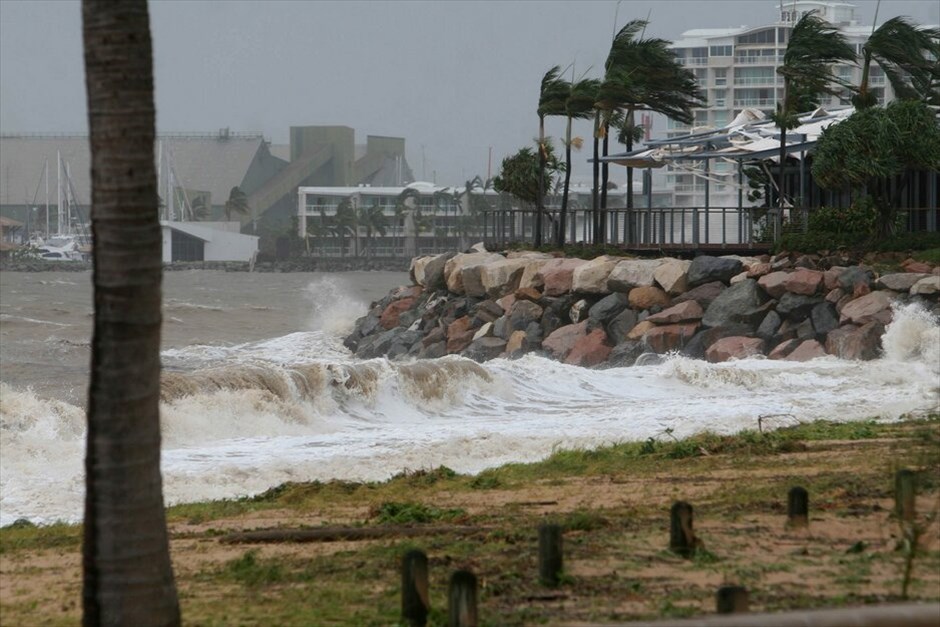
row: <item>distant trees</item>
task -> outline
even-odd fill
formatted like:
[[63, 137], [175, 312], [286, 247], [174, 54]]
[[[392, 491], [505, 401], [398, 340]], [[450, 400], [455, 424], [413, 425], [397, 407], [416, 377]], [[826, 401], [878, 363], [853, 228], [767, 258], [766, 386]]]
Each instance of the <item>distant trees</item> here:
[[226, 221], [231, 221], [233, 213], [242, 216], [247, 216], [251, 213], [247, 195], [237, 185], [230, 190], [230, 194], [228, 199], [224, 205], [224, 213], [226, 217]]

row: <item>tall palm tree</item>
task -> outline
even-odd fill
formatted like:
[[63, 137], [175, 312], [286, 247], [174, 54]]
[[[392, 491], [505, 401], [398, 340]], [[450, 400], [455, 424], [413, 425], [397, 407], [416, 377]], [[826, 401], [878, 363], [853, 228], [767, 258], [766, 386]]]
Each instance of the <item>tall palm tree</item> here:
[[247, 216], [250, 212], [250, 208], [247, 195], [237, 185], [230, 190], [229, 197], [224, 206], [224, 211], [227, 221], [231, 221], [232, 213], [237, 214], [240, 216]]
[[[568, 84], [568, 91], [564, 103], [564, 111], [566, 119], [565, 152], [566, 165], [564, 183], [559, 222], [556, 234], [556, 246], [560, 248], [564, 246], [567, 226], [567, 216], [571, 169], [571, 148], [575, 143], [571, 136], [572, 128], [572, 120], [577, 119], [587, 119], [591, 117], [596, 100], [600, 83], [599, 79], [590, 79], [582, 77], [578, 80]], [[579, 137], [576, 146], [580, 149], [580, 141]]]
[[358, 233], [359, 217], [353, 205], [352, 199], [348, 197], [342, 199], [337, 207], [333, 223], [334, 232], [340, 241], [341, 256], [345, 258], [346, 248], [346, 239], [347, 235], [354, 238], [354, 256], [358, 256]]
[[783, 98], [778, 104], [773, 118], [780, 131], [778, 189], [780, 214], [777, 219], [781, 221], [785, 202], [786, 131], [799, 125], [797, 114], [805, 109], [823, 93], [835, 94], [839, 83], [831, 68], [832, 64], [840, 62], [855, 62], [856, 56], [853, 49], [838, 29], [819, 17], [814, 10], [804, 14], [793, 27], [782, 64], [776, 70], [784, 79]]
[[203, 221], [209, 218], [211, 209], [209, 205], [209, 199], [207, 195], [203, 194], [198, 194], [194, 196], [191, 205], [192, 221]]
[[83, 552], [83, 625], [180, 625], [180, 611], [169, 553], [160, 468], [160, 426], [159, 422], [162, 250], [154, 153], [155, 115], [153, 96], [152, 50], [147, 0], [83, 0], [82, 8], [84, 55], [91, 152], [94, 305], [95, 311], [87, 417], [85, 510]]
[[[643, 38], [642, 34], [648, 24], [646, 20], [631, 20], [615, 35], [605, 65], [605, 77], [599, 89], [596, 107], [601, 115], [596, 115], [595, 154], [599, 139], [604, 139], [603, 156], [608, 154], [609, 127], [617, 112], [623, 112], [629, 122], [633, 119], [636, 111], [645, 110], [657, 112], [679, 121], [690, 123], [694, 118], [692, 110], [704, 104], [705, 100], [693, 74], [678, 62], [668, 40], [656, 38]], [[600, 199], [597, 192], [598, 182], [595, 174], [595, 204], [601, 211], [605, 208], [608, 172], [606, 162], [603, 166], [603, 179], [600, 186]], [[599, 216], [596, 222], [596, 239], [603, 241], [603, 222]], [[632, 184], [632, 169], [628, 169], [628, 182]], [[632, 140], [627, 148], [632, 151]]]
[[538, 184], [538, 197], [536, 201], [536, 216], [534, 240], [534, 244], [537, 248], [542, 245], [542, 237], [545, 189], [545, 170], [549, 157], [544, 128], [545, 117], [564, 115], [564, 104], [566, 96], [569, 90], [567, 82], [561, 77], [562, 69], [558, 66], [554, 66], [543, 76], [540, 86], [539, 101], [537, 111], [539, 119], [539, 161]]
[[366, 243], [367, 253], [370, 249], [373, 257], [375, 256], [375, 245], [374, 238], [376, 234], [384, 237], [387, 230], [388, 222], [383, 209], [378, 203], [378, 201], [373, 201], [372, 206], [364, 206], [359, 209], [358, 223], [366, 228]]
[[874, 30], [862, 49], [862, 75], [858, 90], [852, 100], [857, 109], [869, 108], [877, 103], [877, 98], [870, 88], [870, 71], [872, 60], [879, 65], [888, 79], [898, 99], [907, 100], [936, 100], [940, 91], [937, 83], [940, 78], [940, 65], [936, 62], [940, 55], [940, 29], [930, 29], [916, 26], [904, 17], [894, 17]]

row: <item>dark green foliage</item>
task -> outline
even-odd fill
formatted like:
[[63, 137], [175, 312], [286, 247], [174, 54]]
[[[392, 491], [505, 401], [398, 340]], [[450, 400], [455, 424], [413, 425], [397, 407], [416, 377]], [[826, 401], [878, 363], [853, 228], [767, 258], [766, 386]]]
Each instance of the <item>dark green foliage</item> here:
[[871, 194], [877, 180], [892, 177], [908, 169], [940, 169], [940, 131], [933, 111], [921, 102], [892, 102], [885, 108], [872, 108], [858, 111], [846, 120], [824, 130], [816, 146], [812, 172], [818, 183], [826, 189], [847, 189], [868, 185]]
[[917, 27], [905, 17], [895, 17], [888, 20], [873, 32], [862, 48], [862, 79], [857, 93], [852, 100], [857, 109], [872, 107], [877, 103], [877, 97], [869, 88], [871, 62], [875, 61], [882, 70], [890, 83], [897, 98], [901, 100], [920, 100], [933, 104], [940, 104], [940, 67], [936, 60], [940, 55], [940, 30]]
[[378, 523], [389, 524], [428, 523], [442, 520], [451, 521], [466, 516], [466, 512], [460, 508], [446, 509], [437, 508], [418, 503], [398, 502], [385, 502], [378, 507], [374, 515]]
[[[540, 162], [539, 157], [532, 148], [524, 147], [515, 154], [503, 159], [499, 175], [493, 180], [493, 186], [495, 190], [508, 193], [522, 201], [532, 204], [537, 204], [539, 197], [539, 182]], [[546, 157], [546, 188], [554, 187], [554, 175], [565, 170], [565, 165], [556, 158], [552, 144], [547, 141], [543, 144]]]
[[227, 563], [224, 568], [225, 574], [245, 586], [254, 587], [271, 584], [278, 583], [284, 580], [284, 573], [275, 560], [261, 560], [257, 559], [258, 549], [251, 549], [238, 558]]
[[793, 252], [812, 253], [842, 249], [856, 250], [860, 252], [867, 252], [873, 250], [881, 252], [894, 251], [927, 251], [940, 247], [940, 233], [921, 232], [915, 233], [901, 233], [886, 237], [875, 237], [861, 233], [813, 231], [806, 233], [785, 233], [775, 247], [776, 251], [785, 250]]
[[821, 207], [809, 214], [808, 228], [810, 232], [840, 233], [872, 235], [877, 231], [878, 213], [871, 198], [867, 196], [856, 201], [848, 208]]

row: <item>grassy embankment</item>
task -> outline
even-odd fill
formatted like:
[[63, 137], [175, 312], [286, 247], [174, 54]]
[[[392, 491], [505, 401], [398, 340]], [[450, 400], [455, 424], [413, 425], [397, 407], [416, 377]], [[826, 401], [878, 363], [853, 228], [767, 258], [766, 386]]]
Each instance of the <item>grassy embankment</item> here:
[[[445, 468], [405, 474], [383, 483], [313, 483], [284, 485], [252, 498], [182, 505], [169, 508], [172, 550], [185, 624], [395, 625], [399, 614], [399, 558], [408, 548], [421, 547], [430, 559], [432, 624], [446, 623], [446, 584], [452, 571], [467, 567], [479, 575], [482, 623], [489, 625], [615, 621], [713, 612], [715, 588], [724, 583], [740, 583], [750, 590], [753, 611], [898, 601], [906, 554], [899, 547], [899, 526], [893, 515], [893, 474], [901, 467], [916, 469], [919, 479], [919, 523], [924, 530], [914, 562], [910, 598], [940, 600], [940, 415], [892, 424], [818, 422], [767, 432], [751, 431], [728, 437], [705, 434], [676, 442], [668, 433], [658, 439], [591, 450], [559, 451], [541, 463], [508, 465], [473, 476], [460, 476]], [[5, 625], [78, 624], [80, 613], [80, 526], [57, 525], [0, 529], [0, 621]], [[230, 532], [253, 528], [340, 525], [387, 527], [402, 525], [471, 525], [476, 531], [417, 537], [323, 543], [247, 545], [220, 542]], [[551, 590], [537, 584], [536, 528], [547, 519], [565, 526], [565, 569], [560, 587]], [[679, 498], [695, 505], [695, 529], [705, 546], [689, 561], [668, 553], [668, 509]], [[811, 510], [809, 530], [785, 530], [786, 494], [796, 484], [809, 489]]]

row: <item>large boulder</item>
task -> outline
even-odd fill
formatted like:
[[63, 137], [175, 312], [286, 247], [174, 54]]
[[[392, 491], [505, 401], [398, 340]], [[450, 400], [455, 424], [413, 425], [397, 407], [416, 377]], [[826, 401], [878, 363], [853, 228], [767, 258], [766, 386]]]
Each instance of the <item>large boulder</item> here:
[[829, 333], [826, 340], [826, 349], [828, 353], [847, 360], [871, 360], [877, 358], [881, 352], [881, 340], [884, 330], [884, 325], [877, 321], [873, 321], [861, 326], [849, 324], [841, 327]]
[[664, 263], [662, 259], [649, 260], [641, 259], [620, 260], [610, 273], [607, 280], [607, 289], [612, 292], [629, 292], [632, 288], [651, 286], [655, 283], [654, 274], [655, 270]]
[[425, 268], [430, 261], [434, 259], [434, 256], [424, 256], [412, 258], [410, 265], [409, 272], [410, 277], [413, 283], [424, 286], [425, 285]]
[[677, 351], [683, 347], [695, 334], [699, 327], [698, 322], [691, 322], [677, 324], [654, 326], [647, 331], [643, 336], [643, 340], [650, 349], [658, 353], [666, 353], [672, 351]]
[[740, 260], [734, 259], [706, 256], [702, 255], [693, 259], [688, 271], [688, 285], [692, 287], [714, 281], [729, 282], [731, 278], [740, 273], [744, 268]]
[[543, 287], [544, 283], [541, 271], [544, 266], [556, 258], [549, 256], [543, 257], [529, 258], [522, 275], [520, 279], [519, 288], [532, 288], [540, 291]]
[[802, 320], [808, 317], [815, 306], [825, 300], [821, 297], [798, 294], [787, 292], [781, 297], [776, 306], [776, 311], [784, 318], [791, 320]]
[[531, 322], [539, 323], [544, 312], [542, 307], [533, 302], [524, 300], [517, 300], [513, 305], [509, 315], [510, 319], [510, 328], [513, 330], [525, 330]]
[[804, 342], [804, 341], [794, 338], [783, 340], [768, 353], [768, 358], [772, 360], [780, 360], [784, 359], [788, 356], [799, 346]]
[[883, 290], [878, 290], [851, 301], [842, 308], [840, 323], [850, 322], [861, 325], [876, 319], [884, 324], [890, 321], [891, 305], [895, 299], [893, 293]]
[[413, 297], [409, 297], [394, 301], [387, 306], [380, 317], [380, 326], [384, 329], [388, 330], [393, 328], [399, 326], [399, 321], [401, 314], [409, 310], [414, 304], [416, 299]]
[[723, 283], [716, 281], [698, 286], [676, 297], [672, 302], [675, 304], [691, 300], [698, 302], [703, 309], [707, 309], [721, 293], [728, 288]]
[[915, 295], [934, 295], [940, 293], [940, 276], [936, 275], [932, 275], [923, 278], [916, 282], [910, 289], [910, 294]]
[[838, 279], [839, 286], [847, 293], [852, 294], [857, 293], [860, 289], [869, 291], [872, 286], [874, 279], [873, 273], [870, 269], [857, 266], [847, 267], [839, 276]]
[[755, 355], [762, 355], [765, 343], [763, 339], [738, 336], [733, 336], [720, 339], [706, 349], [706, 357], [708, 361], [714, 363], [727, 361], [733, 359], [741, 359]]
[[901, 292], [907, 292], [920, 280], [931, 275], [924, 273], [905, 273], [897, 273], [882, 275], [876, 282], [876, 287], [880, 289], [886, 289]]
[[654, 280], [669, 294], [675, 296], [688, 290], [688, 271], [692, 261], [668, 258], [654, 269], [653, 274]]
[[801, 268], [788, 274], [784, 282], [784, 286], [786, 291], [797, 294], [808, 295], [816, 294], [820, 289], [823, 284], [823, 273], [819, 271]]
[[424, 281], [423, 285], [429, 290], [443, 290], [447, 287], [445, 270], [447, 262], [457, 254], [453, 252], [448, 252], [434, 257], [424, 266]]
[[834, 305], [828, 302], [816, 304], [811, 311], [810, 318], [816, 335], [816, 339], [823, 340], [826, 335], [839, 327], [839, 316], [835, 309]]
[[530, 261], [526, 259], [502, 259], [480, 266], [480, 279], [484, 293], [491, 298], [497, 298], [516, 291], [518, 287], [525, 268]]
[[447, 339], [446, 344], [447, 352], [451, 354], [463, 351], [473, 340], [475, 334], [475, 330], [472, 326], [472, 322], [469, 316], [463, 316], [452, 323], [447, 327], [446, 334]]
[[606, 294], [610, 292], [607, 286], [609, 276], [619, 262], [621, 258], [606, 256], [601, 256], [589, 261], [575, 268], [572, 279], [572, 291], [577, 293], [592, 294]]
[[703, 308], [694, 300], [692, 301], [686, 301], [672, 306], [656, 314], [650, 315], [647, 320], [656, 324], [672, 324], [681, 322], [694, 321], [700, 320], [703, 315]]
[[642, 341], [636, 340], [630, 340], [619, 344], [612, 349], [607, 359], [607, 363], [611, 366], [618, 367], [633, 366], [640, 355], [648, 352], [648, 348]]
[[506, 313], [500, 304], [493, 300], [486, 300], [479, 303], [475, 308], [473, 312], [475, 317], [479, 320], [480, 323], [492, 322], [501, 317]]
[[727, 326], [734, 323], [742, 323], [756, 327], [766, 314], [765, 299], [764, 293], [759, 289], [757, 281], [753, 279], [746, 279], [724, 290], [707, 308], [701, 322], [707, 327], [716, 327]]
[[758, 280], [759, 286], [773, 298], [780, 298], [787, 290], [786, 283], [791, 273], [781, 271], [777, 271], [761, 276]]
[[775, 311], [771, 310], [766, 315], [756, 331], [757, 336], [769, 342], [769, 341], [775, 337], [783, 322], [779, 314]]
[[638, 287], [631, 290], [628, 296], [629, 305], [634, 309], [641, 310], [649, 309], [654, 306], [667, 307], [670, 303], [670, 298], [666, 292], [658, 287], [654, 286], [647, 286], [645, 287]]
[[840, 283], [839, 279], [842, 274], [847, 268], [843, 266], [834, 265], [823, 273], [823, 279], [826, 290], [832, 290], [840, 287]]
[[537, 284], [540, 278], [543, 286], [543, 294], [549, 296], [559, 296], [571, 292], [574, 272], [578, 268], [588, 262], [580, 259], [552, 259], [545, 262], [541, 267], [534, 280]]
[[598, 328], [591, 331], [581, 339], [577, 340], [565, 360], [567, 364], [589, 367], [595, 366], [605, 361], [611, 352], [611, 348], [607, 341], [607, 336], [603, 329]]
[[618, 345], [626, 341], [628, 335], [637, 324], [637, 313], [631, 309], [625, 309], [613, 318], [607, 325], [607, 332], [612, 342], [616, 345]]
[[716, 342], [726, 337], [743, 336], [751, 332], [751, 328], [746, 325], [734, 324], [726, 327], [707, 328], [707, 327], [699, 329], [693, 336], [681, 349], [681, 354], [688, 357], [696, 359], [705, 359], [707, 348]]
[[472, 341], [469, 346], [462, 351], [462, 355], [479, 362], [483, 362], [497, 357], [506, 351], [507, 342], [501, 338], [495, 337], [483, 337]]
[[[471, 268], [477, 268], [482, 265], [502, 260], [502, 256], [497, 254], [484, 252], [460, 253], [447, 260], [444, 266], [444, 272], [447, 289], [454, 294], [466, 294], [464, 283], [465, 271]], [[479, 279], [479, 270], [469, 277], [474, 283], [470, 288], [480, 292], [476, 295], [482, 296], [485, 292]], [[428, 272], [426, 267], [425, 271], [426, 277]]]
[[792, 361], [805, 362], [816, 358], [825, 356], [826, 352], [823, 346], [817, 341], [813, 339], [809, 339], [801, 342], [797, 347], [784, 358], [787, 361]]
[[628, 307], [629, 303], [627, 295], [622, 293], [612, 293], [600, 300], [591, 307], [588, 314], [591, 319], [604, 323], [618, 315]]
[[550, 353], [556, 360], [564, 360], [579, 341], [588, 335], [587, 330], [588, 321], [586, 320], [580, 323], [563, 326], [559, 328], [546, 337], [542, 342], [542, 347]]

